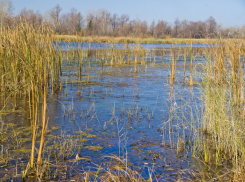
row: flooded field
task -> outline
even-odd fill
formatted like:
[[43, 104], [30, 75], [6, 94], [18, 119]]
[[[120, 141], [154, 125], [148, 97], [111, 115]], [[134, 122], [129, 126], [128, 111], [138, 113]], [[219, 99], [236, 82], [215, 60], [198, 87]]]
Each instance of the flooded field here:
[[[6, 61], [1, 65], [0, 126], [0, 176], [3, 181], [41, 180], [46, 181], [52, 180], [99, 181], [143, 181], [210, 180], [218, 176], [223, 179], [230, 179], [230, 175], [227, 171], [233, 167], [233, 162], [243, 156], [242, 149], [242, 140], [238, 143], [230, 143], [232, 137], [226, 138], [228, 132], [235, 131], [233, 127], [241, 128], [244, 124], [241, 115], [244, 111], [243, 92], [243, 70], [242, 55], [233, 59], [241, 62], [231, 62], [232, 56], [227, 56], [227, 50], [237, 50], [223, 47], [222, 44], [210, 45], [186, 45], [122, 44], [70, 43], [62, 42], [43, 45], [34, 41], [32, 46], [27, 46], [23, 51], [15, 52], [10, 49], [0, 55], [11, 60], [18, 55], [24, 57], [10, 64]], [[232, 126], [219, 123], [236, 119]], [[243, 132], [238, 129], [236, 139], [243, 138]], [[234, 149], [234, 144], [236, 148], [234, 153], [225, 149]], [[34, 49], [37, 45], [38, 51]]]
[[[78, 77], [77, 66], [77, 59], [64, 59], [62, 66], [62, 84], [57, 93], [48, 95], [47, 106], [48, 126], [43, 157], [49, 170], [44, 173], [50, 178], [65, 179], [81, 179], [86, 172], [93, 179], [96, 173], [104, 174], [113, 169], [112, 165], [117, 165], [125, 170], [129, 169], [138, 171], [137, 177], [167, 179], [177, 180], [178, 178], [187, 177], [189, 172], [194, 171], [193, 165], [197, 163], [192, 157], [193, 131], [198, 125], [196, 117], [200, 117], [197, 113], [200, 109], [200, 88], [201, 74], [199, 64], [203, 64], [206, 60], [202, 57], [195, 57], [193, 75], [195, 84], [192, 86], [188, 83], [190, 75], [190, 57], [186, 58], [184, 69], [184, 57], [173, 57], [176, 61], [176, 71], [174, 84], [170, 84], [171, 60], [171, 49], [164, 50], [168, 55], [161, 56], [156, 54], [163, 51], [161, 47], [152, 50], [148, 45], [143, 45], [148, 47], [149, 56], [143, 58], [144, 64], [138, 64], [135, 71], [135, 64], [110, 65], [105, 63], [101, 67], [101, 58], [94, 55], [98, 49], [94, 49], [90, 57], [83, 59], [82, 69], [82, 75]], [[5, 179], [19, 179], [28, 162], [31, 143], [30, 123], [24, 97], [18, 99], [15, 109], [10, 101], [1, 114], [1, 147], [1, 177]], [[130, 59], [135, 60], [133, 54]], [[37, 133], [38, 138], [41, 135]]]

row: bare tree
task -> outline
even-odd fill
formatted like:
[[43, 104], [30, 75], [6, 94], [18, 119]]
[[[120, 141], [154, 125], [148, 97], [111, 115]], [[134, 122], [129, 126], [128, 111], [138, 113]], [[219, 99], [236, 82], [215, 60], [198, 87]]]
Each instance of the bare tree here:
[[203, 38], [205, 37], [207, 32], [206, 29], [206, 23], [202, 21], [197, 21], [199, 22], [190, 22], [190, 27], [191, 37], [194, 38]]
[[168, 25], [168, 23], [162, 20], [159, 20], [155, 28], [155, 37], [160, 38], [165, 38], [167, 34], [168, 35], [171, 34], [171, 26]]
[[53, 21], [53, 25], [56, 32], [60, 31], [59, 28], [60, 28], [60, 24], [59, 20], [60, 16], [60, 13], [62, 9], [58, 3], [54, 8], [51, 9], [50, 14], [51, 20]]
[[174, 23], [173, 35], [174, 37], [178, 37], [179, 33], [180, 26], [180, 22], [178, 18], [177, 17]]
[[37, 11], [36, 14], [33, 10], [29, 9], [31, 10], [27, 10], [25, 7], [24, 9], [22, 9], [18, 16], [23, 20], [28, 22], [34, 26], [35, 27], [37, 27], [41, 25], [43, 21], [43, 18], [41, 14]]
[[146, 21], [145, 20], [141, 22], [141, 31], [142, 37], [146, 37], [145, 36], [147, 33], [148, 26]]
[[99, 9], [97, 13], [98, 23], [97, 21], [98, 29], [99, 27], [100, 31], [98, 31], [99, 35], [107, 35], [107, 34], [110, 30], [110, 21], [111, 19], [110, 14], [107, 10], [103, 9]]
[[88, 35], [92, 35], [93, 33], [94, 25], [93, 24], [95, 23], [93, 23], [95, 19], [94, 15], [91, 11], [88, 15], [87, 13], [86, 22], [87, 22], [86, 33]]
[[242, 26], [240, 29], [240, 33], [241, 37], [243, 37], [244, 39], [245, 35], [245, 26]]
[[77, 14], [78, 28], [79, 26], [78, 30], [81, 34], [84, 24], [84, 20], [83, 16], [80, 12]]
[[154, 36], [155, 26], [155, 21], [153, 20], [150, 26], [149, 31], [150, 35], [153, 36]]
[[114, 13], [111, 18], [111, 23], [113, 36], [114, 36], [118, 33], [116, 33], [116, 28], [117, 28], [119, 24], [119, 20], [118, 15]]
[[59, 21], [59, 32], [64, 34], [68, 34], [70, 30], [69, 19], [70, 21], [69, 14], [62, 14], [61, 16], [60, 14]]
[[13, 6], [11, 1], [9, 0], [1, 0], [0, 3], [0, 22], [1, 28], [4, 24], [4, 20], [5, 18], [9, 18], [12, 17], [13, 11]]
[[145, 36], [147, 32], [147, 28], [148, 29], [147, 23], [148, 22], [144, 21], [136, 20], [138, 21], [134, 20], [130, 22], [133, 22], [133, 24], [131, 24], [132, 28], [132, 34], [133, 34], [138, 37], [145, 37]]
[[211, 15], [206, 21], [208, 30], [207, 29], [209, 36], [215, 36], [216, 34], [217, 28], [217, 24], [215, 20]]
[[83, 18], [80, 12], [79, 12], [74, 8], [73, 7], [70, 11], [70, 13], [68, 15], [69, 19], [68, 17], [68, 27], [69, 31], [71, 34], [75, 34], [76, 32], [81, 31], [82, 24]]
[[119, 29], [120, 35], [126, 36], [127, 33], [125, 33], [129, 30], [129, 26], [126, 25], [126, 24], [129, 20], [129, 16], [126, 14], [122, 14], [119, 21], [120, 21], [120, 29], [119, 27], [120, 31]]
[[180, 26], [182, 27], [180, 31], [179, 30], [181, 37], [187, 38], [190, 38], [191, 32], [190, 26], [189, 25], [189, 21], [187, 20], [182, 20], [180, 24], [182, 24]]

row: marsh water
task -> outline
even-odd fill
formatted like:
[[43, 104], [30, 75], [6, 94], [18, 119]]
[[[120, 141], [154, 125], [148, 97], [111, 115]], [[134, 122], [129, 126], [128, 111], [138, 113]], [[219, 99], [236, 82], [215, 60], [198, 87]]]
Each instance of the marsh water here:
[[[200, 93], [201, 87], [199, 86], [202, 78], [201, 65], [205, 64], [205, 60], [201, 55], [196, 56], [193, 62], [193, 77], [194, 83], [192, 87], [188, 83], [190, 75], [190, 59], [187, 58], [186, 67], [184, 71], [184, 58], [180, 56], [176, 62], [175, 82], [172, 86], [169, 82], [170, 74], [170, 55], [161, 56], [156, 54], [154, 60], [148, 56], [146, 65], [137, 65], [137, 72], [134, 72], [135, 65], [125, 65], [115, 66], [105, 65], [101, 67], [100, 61], [93, 58], [90, 63], [84, 61], [83, 74], [80, 80], [77, 75], [76, 59], [69, 60], [63, 60], [62, 89], [57, 93], [48, 95], [48, 115], [49, 121], [43, 158], [50, 164], [50, 169], [47, 173], [57, 180], [57, 166], [53, 169], [52, 165], [67, 166], [58, 179], [81, 179], [81, 175], [85, 172], [95, 173], [99, 170], [102, 175], [109, 170], [112, 163], [122, 163], [124, 167], [135, 170], [146, 179], [152, 176], [161, 180], [175, 180], [179, 178], [188, 176], [189, 172], [197, 169], [197, 161], [192, 158], [192, 146], [195, 139], [192, 128], [197, 126], [198, 119], [201, 115]], [[1, 146], [0, 177], [4, 180], [21, 180], [21, 173], [25, 168], [29, 160], [31, 145], [30, 123], [25, 98], [20, 98], [15, 109], [10, 101], [0, 114], [1, 138]], [[67, 43], [63, 42], [58, 45], [64, 50], [74, 47], [88, 48], [88, 44]], [[142, 44], [142, 46], [150, 50], [155, 49], [170, 48], [172, 45], [154, 44]], [[90, 43], [91, 49], [110, 48], [109, 44]], [[209, 45], [193, 45], [193, 47], [205, 47]], [[177, 47], [184, 47], [189, 45], [173, 45]], [[90, 80], [87, 84], [88, 71]], [[59, 163], [60, 158], [66, 160]], [[120, 161], [114, 161], [117, 156]], [[124, 46], [118, 43], [117, 47]], [[3, 108], [3, 101], [0, 106]]]
[[[119, 49], [123, 49], [125, 48], [125, 44], [124, 43], [106, 43], [88, 42], [81, 42], [83, 43], [77, 42], [68, 42], [70, 43], [64, 42], [54, 42], [55, 46], [59, 47], [61, 49], [66, 50], [74, 48], [76, 49], [80, 48], [85, 49], [89, 48], [94, 49], [112, 48], [110, 47], [113, 46]], [[141, 44], [133, 43], [126, 44], [126, 45], [132, 48], [136, 46], [139, 46], [150, 49], [158, 48], [162, 48], [181, 47], [189, 47], [191, 46], [197, 48], [204, 48], [211, 47], [214, 45], [210, 44], [153, 44], [145, 43]]]

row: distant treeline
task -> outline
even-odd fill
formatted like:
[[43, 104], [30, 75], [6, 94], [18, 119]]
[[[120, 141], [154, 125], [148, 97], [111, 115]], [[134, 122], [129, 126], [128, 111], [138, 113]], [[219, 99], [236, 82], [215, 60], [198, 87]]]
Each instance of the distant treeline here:
[[124, 14], [120, 15], [111, 13], [104, 9], [100, 9], [96, 12], [91, 12], [84, 15], [73, 7], [68, 13], [62, 13], [62, 8], [58, 4], [43, 15], [38, 12], [24, 8], [18, 15], [14, 16], [12, 14], [12, 4], [10, 0], [0, 0], [0, 20], [1, 26], [13, 26], [21, 20], [29, 22], [37, 27], [44, 23], [49, 23], [57, 34], [88, 36], [111, 36], [115, 37], [119, 36], [128, 37], [139, 37], [143, 38], [147, 37], [162, 38], [167, 38], [171, 37], [178, 38], [211, 38], [215, 37], [240, 38], [245, 34], [245, 26], [238, 28], [231, 27], [229, 28], [222, 28], [222, 26], [218, 25], [215, 19], [211, 15], [206, 21], [197, 21], [179, 20], [178, 18], [172, 23], [170, 23], [161, 19], [156, 22], [154, 20], [149, 26], [145, 20], [131, 20], [128, 14]]

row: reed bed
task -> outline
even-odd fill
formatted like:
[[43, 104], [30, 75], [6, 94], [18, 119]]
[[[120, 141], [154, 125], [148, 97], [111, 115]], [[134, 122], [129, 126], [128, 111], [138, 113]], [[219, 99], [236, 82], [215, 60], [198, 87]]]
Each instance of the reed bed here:
[[244, 179], [245, 143], [244, 136], [245, 138], [244, 131], [245, 126], [244, 123], [245, 110], [244, 99], [244, 62], [243, 58], [244, 52], [244, 44], [238, 41], [217, 40], [216, 45], [207, 49], [207, 60], [204, 67], [203, 88], [201, 99], [203, 103], [203, 110], [201, 126], [201, 134], [199, 139], [198, 146], [203, 156], [204, 161], [208, 164], [224, 165], [233, 167], [228, 171], [231, 180], [239, 180]]
[[[0, 34], [0, 43], [1, 47], [0, 52], [0, 76], [1, 78], [0, 83], [1, 87], [0, 94], [5, 98], [4, 102], [6, 106], [9, 97], [13, 97], [15, 101], [14, 105], [16, 108], [17, 100], [21, 98], [27, 98], [29, 105], [29, 116], [32, 129], [32, 150], [30, 160], [30, 165], [32, 169], [34, 167], [34, 163], [36, 139], [36, 134], [39, 120], [41, 120], [41, 136], [37, 162], [38, 163], [42, 162], [41, 158], [43, 147], [45, 132], [47, 127], [48, 121], [46, 110], [46, 106], [47, 102], [46, 99], [49, 89], [54, 90], [58, 89], [60, 79], [62, 59], [58, 55], [55, 47], [53, 43], [54, 38], [53, 33], [49, 26], [43, 25], [39, 28], [35, 28], [31, 25], [23, 22], [20, 25], [9, 28], [2, 28]], [[41, 113], [38, 112], [40, 107], [42, 111]]]
[[[196, 40], [190, 39], [156, 39], [148, 38], [142, 39], [119, 37], [121, 38], [101, 37], [83, 37], [59, 35], [54, 35], [49, 26], [45, 24], [36, 29], [32, 25], [22, 22], [17, 26], [9, 28], [2, 28], [0, 34], [0, 96], [4, 103], [3, 110], [10, 100], [14, 102], [13, 112], [17, 107], [18, 99], [25, 98], [28, 104], [28, 112], [31, 125], [31, 139], [32, 143], [29, 166], [40, 174], [41, 166], [49, 163], [43, 159], [45, 139], [49, 119], [47, 112], [47, 95], [61, 92], [64, 81], [67, 89], [69, 82], [63, 75], [63, 70], [75, 66], [77, 82], [85, 79], [81, 84], [93, 84], [93, 65], [97, 64], [101, 68], [99, 75], [106, 74], [104, 68], [108, 69], [110, 74], [118, 74], [129, 68], [123, 75], [137, 75], [144, 67], [146, 71], [148, 66], [168, 68], [169, 77], [165, 78], [172, 88], [180, 83], [179, 77], [183, 77], [183, 84], [191, 89], [195, 86], [197, 67], [195, 63], [200, 56], [205, 63], [202, 67], [202, 78], [199, 85], [201, 92], [202, 110], [200, 108], [201, 116], [198, 120], [197, 129], [193, 132], [195, 136], [195, 143], [191, 146], [194, 156], [199, 155], [206, 165], [231, 165], [229, 173], [231, 180], [241, 180], [245, 171], [245, 137], [244, 133], [245, 123], [244, 72], [244, 59], [245, 47], [243, 41], [236, 39], [200, 39]], [[140, 174], [128, 167], [119, 157], [113, 157], [122, 167], [116, 166], [99, 177], [95, 173], [95, 179], [111, 181], [131, 181], [144, 181]], [[92, 49], [89, 43], [86, 48], [68, 46], [66, 50], [62, 50], [57, 44], [53, 44], [55, 40], [62, 41], [105, 42], [122, 42], [124, 47], [116, 47], [119, 45], [111, 43], [108, 48], [102, 48]], [[169, 100], [173, 103], [169, 112], [168, 133], [172, 132], [170, 126], [174, 118], [178, 118], [178, 114], [174, 113], [177, 108], [192, 108], [192, 101], [185, 102], [183, 107], [178, 107], [171, 92]], [[189, 46], [154, 49], [143, 48], [140, 44], [128, 45], [132, 43], [167, 43], [174, 44], [178, 43], [189, 44]], [[176, 144], [177, 155], [181, 155], [182, 151], [186, 149], [184, 130], [179, 132]], [[196, 48], [191, 45], [196, 43], [205, 43], [214, 45], [204, 48]], [[183, 68], [183, 75], [179, 75], [178, 66]], [[40, 134], [40, 144], [36, 141]], [[192, 120], [192, 129], [196, 126]], [[178, 127], [183, 124], [178, 121]], [[38, 146], [38, 153], [34, 150]], [[65, 96], [69, 94], [66, 89]], [[182, 60], [183, 64], [177, 65]], [[153, 180], [150, 175], [149, 181]]]
[[[95, 42], [114, 43], [142, 43], [165, 44], [192, 44], [190, 43], [197, 44], [215, 44], [216, 40], [217, 39], [212, 39], [208, 38], [204, 39], [198, 39], [178, 38], [165, 38], [165, 39], [146, 37], [147, 38], [127, 37], [113, 37], [93, 36], [87, 36], [85, 37], [73, 35], [55, 35], [55, 40], [59, 41], [76, 42]], [[225, 39], [228, 41], [238, 41], [242, 42], [242, 39]]]

